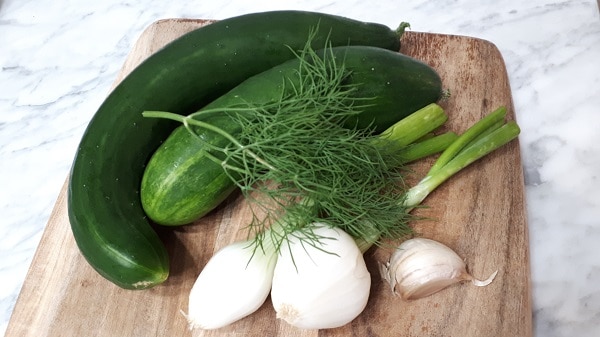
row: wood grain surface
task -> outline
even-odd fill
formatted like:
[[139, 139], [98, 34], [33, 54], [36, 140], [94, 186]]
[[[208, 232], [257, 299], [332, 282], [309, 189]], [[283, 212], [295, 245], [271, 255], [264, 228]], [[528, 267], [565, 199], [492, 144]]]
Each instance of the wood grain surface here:
[[[365, 255], [372, 277], [372, 292], [367, 308], [355, 321], [341, 328], [317, 331], [298, 330], [276, 319], [269, 300], [254, 314], [225, 328], [212, 331], [189, 331], [182, 311], [187, 309], [187, 297], [195, 279], [214, 251], [246, 235], [238, 229], [244, 226], [250, 212], [239, 195], [235, 194], [220, 207], [194, 225], [170, 229], [158, 229], [168, 248], [172, 264], [170, 277], [164, 284], [145, 291], [124, 290], [103, 279], [90, 267], [79, 252], [72, 236], [67, 215], [66, 184], [61, 191], [34, 258], [7, 329], [6, 337], [41, 336], [267, 336], [442, 336], [447, 337], [532, 336], [528, 231], [525, 212], [523, 176], [518, 140], [513, 142], [464, 170], [439, 188], [423, 202], [427, 207], [415, 212], [429, 219], [413, 223], [415, 227], [424, 237], [438, 240], [451, 247], [466, 260], [470, 270], [476, 277], [485, 278], [495, 270], [500, 271], [491, 286], [479, 288], [466, 283], [453, 286], [427, 298], [408, 302], [394, 296], [377, 271], [377, 264], [389, 258], [391, 249], [379, 248], [370, 250]], [[509, 119], [515, 118], [511, 92], [502, 56], [494, 45], [487, 41], [466, 37], [414, 32], [406, 32], [401, 51], [435, 67], [452, 96], [441, 104], [451, 116], [446, 128], [458, 132], [501, 105], [507, 106]], [[146, 57], [180, 35], [210, 22], [201, 20], [170, 19], [156, 22], [143, 33], [131, 52], [116, 82], [122, 78]], [[430, 159], [415, 166], [414, 180], [432, 163]]]

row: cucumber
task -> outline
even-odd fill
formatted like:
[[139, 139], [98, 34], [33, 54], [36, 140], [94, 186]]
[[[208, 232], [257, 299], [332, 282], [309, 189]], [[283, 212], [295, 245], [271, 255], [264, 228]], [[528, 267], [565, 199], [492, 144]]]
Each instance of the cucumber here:
[[310, 29], [317, 29], [315, 43], [322, 45], [327, 38], [335, 45], [363, 44], [399, 50], [399, 34], [382, 25], [362, 22], [326, 14], [297, 11], [277, 11], [250, 14], [223, 20], [206, 26], [184, 35], [145, 60], [112, 91], [93, 116], [80, 142], [70, 173], [68, 187], [68, 213], [72, 231], [80, 251], [92, 267], [108, 280], [123, 288], [140, 289], [151, 287], [161, 283], [167, 278], [169, 270], [169, 258], [165, 247], [145, 214], [140, 202], [140, 184], [145, 165], [153, 152], [177, 125], [174, 123], [143, 118], [141, 114], [143, 110], [158, 109], [184, 114], [192, 112], [220, 96], [247, 78], [292, 58], [292, 50], [299, 50], [305, 45]]
[[[236, 187], [221, 167], [207, 156], [211, 146], [224, 147], [229, 143], [224, 137], [205, 129], [194, 129], [203, 141], [199, 140], [183, 126], [179, 126], [157, 150], [148, 163], [142, 180], [141, 191], [142, 205], [147, 215], [155, 222], [162, 225], [183, 225], [194, 221], [211, 211], [225, 199]], [[356, 118], [347, 120], [345, 127], [373, 128], [375, 132], [381, 132], [399, 120], [419, 109], [438, 100], [442, 92], [441, 81], [435, 70], [420, 61], [399, 53], [375, 47], [363, 46], [350, 46], [332, 48], [337, 63], [343, 63], [350, 73], [348, 84], [359, 85], [354, 97], [373, 97], [369, 104]], [[258, 106], [277, 101], [282, 95], [282, 82], [299, 83], [297, 72], [300, 60], [294, 59], [250, 78], [201, 110], [224, 109], [250, 104]], [[226, 113], [201, 119], [235, 136], [240, 127], [231, 121]]]

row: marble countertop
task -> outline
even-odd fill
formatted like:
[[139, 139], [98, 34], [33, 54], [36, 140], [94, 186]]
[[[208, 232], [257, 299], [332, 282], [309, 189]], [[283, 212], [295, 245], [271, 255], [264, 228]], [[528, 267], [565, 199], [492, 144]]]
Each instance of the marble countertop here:
[[526, 183], [527, 208], [530, 234], [534, 329], [538, 337], [596, 336], [600, 322], [600, 124], [600, 19], [597, 1], [591, 0], [511, 0], [315, 1], [197, 1], [111, 0], [100, 1], [0, 0], [0, 215], [0, 334], [4, 334], [19, 292], [57, 196], [67, 175], [79, 140], [89, 120], [106, 95], [130, 49], [143, 30], [154, 21], [165, 18], [224, 18], [245, 13], [277, 9], [299, 9], [319, 11], [396, 26], [399, 21], [410, 21], [413, 30], [473, 36], [491, 41], [499, 48], [505, 60], [512, 88], [515, 108], [522, 131], [520, 139]]

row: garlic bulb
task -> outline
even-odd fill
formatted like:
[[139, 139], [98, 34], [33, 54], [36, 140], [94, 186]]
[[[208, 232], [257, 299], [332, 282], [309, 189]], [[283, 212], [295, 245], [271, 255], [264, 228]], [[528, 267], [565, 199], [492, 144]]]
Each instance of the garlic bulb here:
[[381, 276], [390, 284], [392, 290], [395, 294], [399, 293], [402, 298], [406, 300], [416, 299], [428, 296], [453, 284], [463, 281], [470, 281], [477, 286], [485, 286], [491, 283], [496, 276], [497, 270], [487, 280], [481, 281], [476, 279], [467, 272], [465, 262], [450, 248], [436, 241], [423, 238], [415, 238], [403, 242], [393, 254], [389, 262], [380, 265]]
[[339, 327], [348, 323], [358, 316], [365, 308], [369, 296], [371, 279], [363, 257], [354, 240], [346, 233], [340, 229], [327, 227], [321, 224], [315, 224], [316, 228], [313, 233], [323, 239], [315, 243], [313, 237], [308, 237], [303, 233], [289, 235], [289, 246], [282, 247], [275, 269], [271, 296], [277, 317], [296, 327], [307, 329], [322, 329]]
[[254, 251], [250, 241], [233, 243], [219, 250], [209, 261], [200, 274], [192, 288], [189, 297], [189, 311], [186, 316], [191, 328], [216, 329], [232, 323], [254, 312], [265, 302], [271, 288], [272, 277], [277, 255], [274, 251], [264, 251], [259, 248]]

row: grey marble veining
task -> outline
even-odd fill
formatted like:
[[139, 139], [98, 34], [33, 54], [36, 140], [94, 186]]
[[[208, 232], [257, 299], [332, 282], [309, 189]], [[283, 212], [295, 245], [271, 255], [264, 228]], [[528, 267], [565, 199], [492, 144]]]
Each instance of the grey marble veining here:
[[600, 74], [600, 17], [597, 2], [592, 0], [534, 1], [503, 0], [325, 1], [170, 1], [139, 0], [90, 2], [37, 0], [0, 0], [0, 215], [0, 335], [4, 332], [28, 268], [58, 194], [67, 175], [79, 140], [89, 120], [107, 93], [130, 49], [145, 27], [160, 18], [223, 18], [244, 13], [276, 9], [302, 9], [326, 12], [395, 26], [401, 21], [410, 21], [413, 30], [474, 36], [493, 42], [502, 52], [510, 78], [517, 118], [522, 130], [520, 138], [525, 173], [530, 235], [535, 337], [597, 336], [600, 325]]

